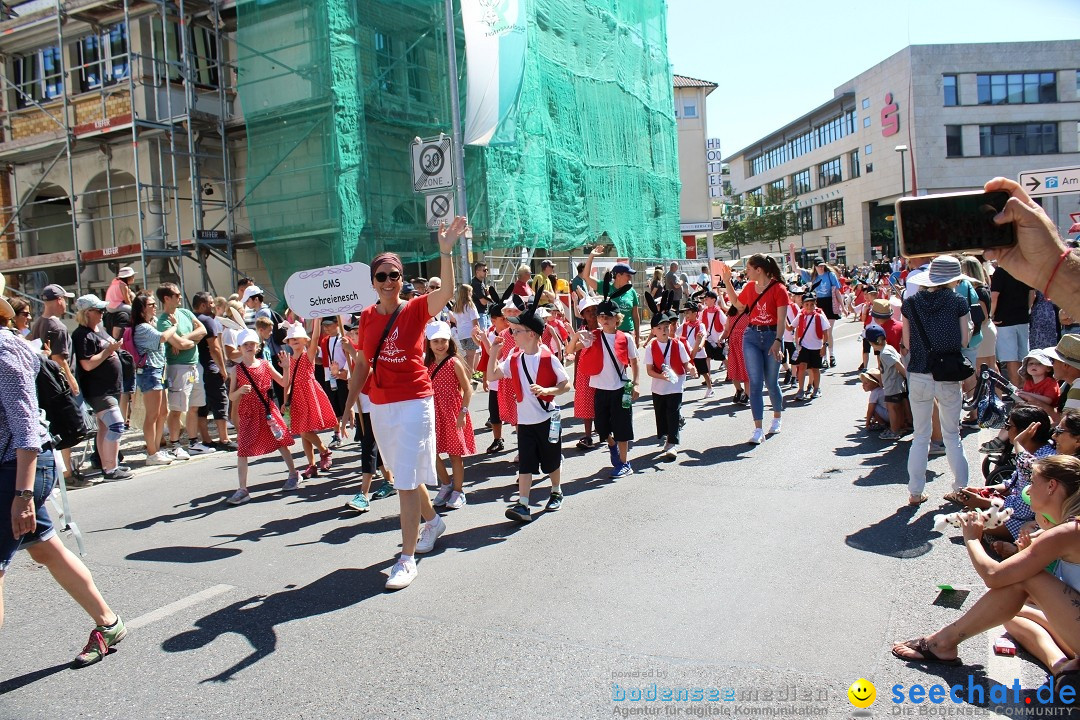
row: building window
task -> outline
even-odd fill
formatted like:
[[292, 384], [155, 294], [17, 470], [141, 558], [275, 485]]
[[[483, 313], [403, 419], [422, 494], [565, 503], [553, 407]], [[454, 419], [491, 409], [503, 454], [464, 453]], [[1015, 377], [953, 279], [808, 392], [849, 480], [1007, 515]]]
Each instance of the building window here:
[[794, 196], [810, 192], [811, 188], [810, 179], [810, 169], [806, 169], [792, 175], [792, 190]]
[[873, 145], [869, 144], [864, 147], [864, 155], [868, 155], [872, 154], [872, 146]]
[[17, 107], [22, 108], [58, 97], [63, 94], [63, 79], [59, 46], [52, 46], [14, 59], [13, 65]]
[[690, 101], [684, 101], [683, 106], [683, 117], [688, 118], [697, 118], [698, 116], [696, 102]]
[[427, 103], [431, 102], [429, 82], [429, 77], [421, 49], [418, 45], [414, 45], [406, 53], [407, 70], [406, 77], [409, 95], [411, 99], [420, 103]]
[[795, 159], [814, 150], [855, 132], [857, 127], [857, 115], [855, 110], [849, 110], [787, 141], [783, 144], [766, 151], [750, 159], [750, 176], [756, 175]]
[[770, 190], [775, 197], [782, 197], [785, 192], [785, 181], [782, 179], [769, 183]]
[[861, 176], [860, 165], [859, 152], [856, 148], [850, 155], [850, 178], [857, 178]]
[[1001, 124], [980, 126], [980, 155], [985, 156], [1009, 156], [1051, 154], [1058, 152], [1057, 123], [1022, 123], [1020, 124]]
[[945, 125], [946, 145], [946, 157], [963, 157], [962, 142], [962, 126], [958, 125]]
[[862, 101], [862, 107], [863, 109], [867, 109], [869, 108], [871, 103], [869, 98], [864, 98]]
[[823, 227], [829, 228], [844, 225], [843, 202], [842, 198], [825, 203], [822, 207], [822, 221]]
[[805, 207], [798, 209], [795, 219], [795, 232], [800, 233], [807, 232], [813, 230], [813, 207]]
[[397, 93], [397, 87], [393, 77], [394, 69], [393, 40], [389, 35], [379, 31], [375, 31], [375, 46], [377, 81], [379, 87], [382, 92], [393, 95]]
[[944, 97], [944, 105], [948, 107], [959, 106], [957, 75], [943, 75]]
[[824, 188], [842, 181], [841, 164], [841, 158], [837, 157], [818, 166], [819, 175], [818, 188]]
[[[217, 47], [209, 30], [205, 28], [186, 26], [188, 30], [187, 47], [193, 68], [192, 82], [197, 85], [208, 87], [217, 87], [219, 79], [219, 64], [217, 56]], [[169, 22], [168, 31], [163, 38], [161, 23], [153, 23], [155, 61], [155, 83], [165, 83], [165, 73], [171, 82], [181, 82], [183, 78], [180, 67], [182, 45], [180, 24]]]
[[863, 127], [865, 128], [869, 128], [871, 124], [871, 117], [868, 116], [863, 118]]
[[1056, 73], [1052, 72], [1036, 73], [982, 74], [977, 76], [978, 104], [1024, 104], [1057, 102]]
[[84, 38], [78, 43], [80, 65], [79, 69], [81, 90], [87, 91], [116, 83], [128, 77], [130, 64], [128, 50], [128, 42], [126, 26], [122, 23], [106, 29], [99, 35], [92, 35]]

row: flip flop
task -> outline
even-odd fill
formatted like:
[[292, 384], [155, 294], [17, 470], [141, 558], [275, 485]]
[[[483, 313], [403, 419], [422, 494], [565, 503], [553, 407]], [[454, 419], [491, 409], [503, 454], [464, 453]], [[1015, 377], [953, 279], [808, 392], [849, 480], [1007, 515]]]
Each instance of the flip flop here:
[[[945, 659], [939, 657], [930, 649], [925, 637], [914, 640], [910, 640], [893, 646], [892, 651], [892, 655], [898, 659], [908, 662], [931, 664], [938, 664], [950, 666], [959, 666], [963, 664], [959, 658]], [[906, 657], [897, 653], [897, 647], [905, 647], [918, 653], [923, 657], [917, 658]]]
[[966, 505], [965, 498], [964, 494], [959, 491], [953, 491], [943, 496], [943, 499], [946, 501], [962, 505]]
[[926, 494], [922, 494], [918, 496], [913, 496], [909, 497], [908, 504], [912, 506], [916, 506], [920, 505], [924, 503], [929, 499]]

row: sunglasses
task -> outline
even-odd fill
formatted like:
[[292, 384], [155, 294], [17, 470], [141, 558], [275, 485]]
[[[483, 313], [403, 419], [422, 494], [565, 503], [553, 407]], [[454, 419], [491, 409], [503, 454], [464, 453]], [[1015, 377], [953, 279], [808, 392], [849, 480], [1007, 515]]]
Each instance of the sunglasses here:
[[1071, 432], [1064, 428], [1059, 427], [1055, 427], [1052, 431], [1052, 435], [1057, 436], [1057, 435], [1066, 434], [1075, 435]]
[[18, 316], [31, 317], [31, 313], [28, 311], [22, 311], [15, 314]]
[[388, 279], [395, 282], [400, 280], [402, 278], [402, 274], [397, 271], [392, 271], [390, 272], [378, 272], [373, 276], [377, 282], [386, 282]]

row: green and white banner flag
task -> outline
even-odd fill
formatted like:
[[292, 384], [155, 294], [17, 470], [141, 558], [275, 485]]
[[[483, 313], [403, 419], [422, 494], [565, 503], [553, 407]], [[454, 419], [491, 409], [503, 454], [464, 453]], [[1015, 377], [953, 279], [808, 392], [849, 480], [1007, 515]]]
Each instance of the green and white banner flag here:
[[482, 146], [514, 142], [517, 103], [522, 85], [527, 38], [527, 0], [461, 0], [462, 16], [467, 58], [467, 89], [464, 131], [464, 144]]

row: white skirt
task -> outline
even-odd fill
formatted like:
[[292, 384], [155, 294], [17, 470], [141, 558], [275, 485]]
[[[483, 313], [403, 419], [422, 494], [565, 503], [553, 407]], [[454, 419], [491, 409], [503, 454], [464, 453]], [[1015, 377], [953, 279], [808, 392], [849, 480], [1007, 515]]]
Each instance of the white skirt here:
[[373, 431], [383, 463], [393, 472], [394, 485], [397, 490], [412, 490], [424, 485], [434, 486], [438, 483], [435, 467], [436, 449], [435, 426], [435, 412], [433, 396], [413, 400], [371, 405], [370, 416]]

